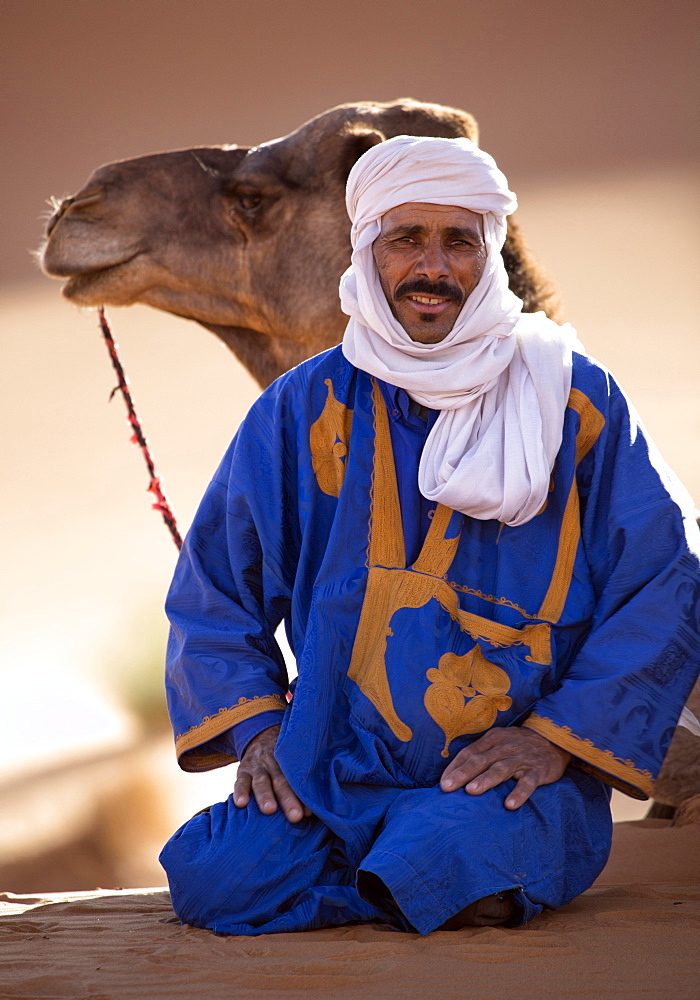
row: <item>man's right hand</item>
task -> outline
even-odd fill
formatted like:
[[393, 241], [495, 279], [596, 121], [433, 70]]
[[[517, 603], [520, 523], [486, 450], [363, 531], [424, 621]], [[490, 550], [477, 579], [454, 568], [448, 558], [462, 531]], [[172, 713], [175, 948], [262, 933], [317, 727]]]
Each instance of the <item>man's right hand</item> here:
[[310, 812], [300, 801], [290, 787], [275, 758], [274, 751], [281, 725], [275, 725], [264, 730], [251, 740], [243, 754], [238, 769], [233, 795], [235, 806], [242, 808], [247, 806], [250, 800], [251, 788], [260, 811], [264, 814], [271, 814], [275, 812], [279, 803], [287, 819], [293, 823], [299, 822], [304, 816], [311, 816]]

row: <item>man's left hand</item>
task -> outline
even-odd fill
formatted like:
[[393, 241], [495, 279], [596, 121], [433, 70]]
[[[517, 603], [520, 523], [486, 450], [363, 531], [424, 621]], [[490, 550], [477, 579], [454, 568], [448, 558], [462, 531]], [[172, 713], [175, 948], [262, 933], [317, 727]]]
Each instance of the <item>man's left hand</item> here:
[[516, 726], [505, 728], [494, 728], [457, 754], [443, 772], [440, 783], [442, 791], [450, 792], [463, 787], [467, 793], [474, 795], [480, 794], [511, 778], [517, 779], [517, 784], [505, 801], [506, 808], [513, 810], [519, 808], [538, 786], [554, 782], [561, 778], [571, 758], [569, 753], [532, 730]]

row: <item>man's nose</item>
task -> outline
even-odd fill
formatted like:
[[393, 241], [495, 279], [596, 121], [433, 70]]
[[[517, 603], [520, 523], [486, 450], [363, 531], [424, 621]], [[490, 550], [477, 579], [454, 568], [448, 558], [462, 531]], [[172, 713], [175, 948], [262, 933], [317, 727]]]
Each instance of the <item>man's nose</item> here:
[[446, 279], [450, 276], [449, 264], [444, 249], [439, 241], [431, 241], [424, 245], [416, 263], [416, 273], [424, 276], [429, 280], [433, 282]]

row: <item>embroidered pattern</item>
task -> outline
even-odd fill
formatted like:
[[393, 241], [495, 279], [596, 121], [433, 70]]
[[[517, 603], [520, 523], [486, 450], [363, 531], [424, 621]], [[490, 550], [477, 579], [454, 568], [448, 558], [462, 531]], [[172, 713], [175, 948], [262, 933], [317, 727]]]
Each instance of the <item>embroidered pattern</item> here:
[[[575, 559], [581, 534], [579, 497], [575, 469], [562, 521], [556, 561], [549, 587], [537, 617], [554, 623], [558, 621], [562, 615], [572, 578]], [[605, 420], [603, 416], [583, 393], [575, 389], [571, 389], [568, 405], [579, 414], [580, 423], [576, 438], [576, 467], [596, 442], [605, 424]]]
[[328, 496], [338, 497], [344, 480], [352, 422], [353, 412], [335, 398], [332, 381], [325, 378], [324, 383], [327, 387], [327, 398], [321, 415], [310, 427], [309, 436], [312, 466], [320, 489]]
[[406, 559], [402, 517], [399, 501], [394, 459], [387, 410], [378, 386], [373, 379], [373, 410], [375, 425], [375, 446], [373, 466], [371, 518], [369, 552], [369, 566], [406, 567]]
[[590, 770], [600, 778], [598, 770], [604, 772], [603, 780], [636, 798], [645, 798], [653, 794], [654, 778], [650, 771], [639, 769], [633, 761], [616, 757], [611, 751], [598, 748], [590, 739], [580, 737], [573, 733], [570, 727], [558, 725], [548, 718], [532, 713], [521, 725], [534, 730], [580, 759], [588, 765], [584, 770]]
[[[527, 619], [556, 623], [561, 617], [571, 583], [575, 558], [580, 538], [580, 509], [578, 492], [574, 474], [562, 522], [555, 566], [547, 593], [538, 614], [533, 615], [506, 598], [487, 595], [480, 591], [449, 581], [448, 585], [454, 590], [471, 594], [490, 603], [510, 607]], [[576, 438], [575, 468], [595, 444], [605, 424], [605, 418], [585, 394], [572, 387], [567, 405], [579, 414], [580, 422]], [[549, 493], [554, 490], [553, 475], [550, 481]], [[547, 501], [540, 512], [544, 511]]]
[[477, 589], [471, 588], [465, 585], [461, 585], [453, 581], [447, 580], [447, 585], [455, 591], [466, 593], [477, 597], [490, 603], [511, 608], [527, 619], [539, 620], [538, 616], [529, 613], [512, 601], [504, 597], [497, 597], [493, 595], [488, 595]]
[[461, 629], [476, 641], [483, 640], [497, 647], [529, 646], [530, 654], [526, 659], [545, 665], [551, 664], [550, 625], [538, 622], [517, 629], [462, 610], [457, 595], [444, 578], [454, 557], [459, 541], [459, 534], [451, 539], [445, 537], [453, 512], [442, 504], [437, 507], [421, 553], [412, 567], [407, 569], [400, 509], [386, 407], [375, 382], [373, 389], [375, 428], [374, 484], [367, 585], [351, 659], [348, 675], [372, 703], [398, 739], [407, 743], [412, 737], [412, 731], [398, 716], [394, 706], [387, 675], [385, 658], [393, 614], [404, 608], [421, 608], [434, 599]]
[[444, 654], [439, 660], [438, 667], [429, 669], [425, 675], [431, 683], [424, 696], [424, 704], [429, 714], [445, 733], [445, 745], [441, 755], [448, 758], [450, 743], [460, 735], [478, 733], [490, 728], [495, 722], [499, 711], [507, 711], [513, 702], [506, 694], [511, 685], [510, 678], [504, 670], [486, 659], [478, 643], [466, 655], [460, 656], [453, 653]]

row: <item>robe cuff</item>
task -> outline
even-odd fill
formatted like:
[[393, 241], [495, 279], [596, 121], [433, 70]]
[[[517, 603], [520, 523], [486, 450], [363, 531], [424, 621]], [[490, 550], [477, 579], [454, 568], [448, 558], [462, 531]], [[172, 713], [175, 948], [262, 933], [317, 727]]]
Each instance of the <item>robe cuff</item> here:
[[240, 760], [250, 742], [265, 729], [281, 724], [284, 713], [280, 711], [267, 711], [237, 725], [230, 731], [236, 757]]
[[[237, 750], [238, 742], [235, 733], [222, 741], [223, 734], [247, 720], [255, 720], [263, 716], [274, 717], [274, 721], [261, 724], [257, 732], [281, 721], [287, 706], [286, 700], [278, 694], [239, 699], [238, 703], [230, 708], [222, 708], [215, 715], [205, 718], [202, 722], [176, 737], [175, 743], [179, 766], [189, 772], [206, 771], [229, 764], [239, 757]], [[254, 733], [248, 736], [248, 741], [253, 738]]]
[[653, 777], [650, 771], [640, 769], [630, 760], [625, 760], [616, 756], [609, 750], [600, 748], [594, 744], [592, 740], [575, 735], [570, 727], [557, 724], [553, 720], [532, 712], [520, 725], [538, 733], [553, 743], [572, 754], [571, 766], [575, 766], [633, 798], [644, 800], [653, 794]]
[[208, 745], [210, 750], [223, 753], [232, 758], [232, 762], [241, 760], [248, 745], [258, 734], [270, 727], [281, 724], [284, 713], [280, 710], [264, 712], [236, 725], [210, 741]]

